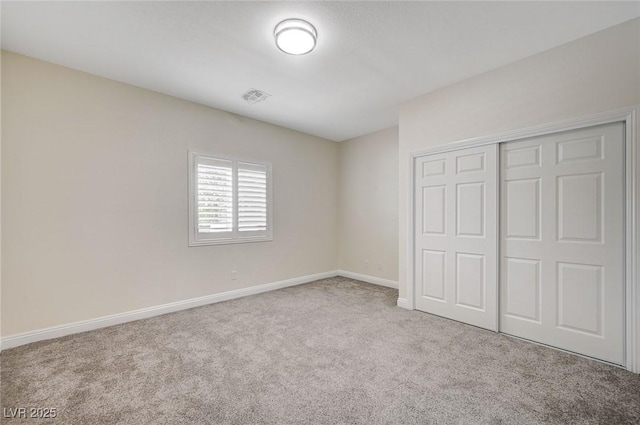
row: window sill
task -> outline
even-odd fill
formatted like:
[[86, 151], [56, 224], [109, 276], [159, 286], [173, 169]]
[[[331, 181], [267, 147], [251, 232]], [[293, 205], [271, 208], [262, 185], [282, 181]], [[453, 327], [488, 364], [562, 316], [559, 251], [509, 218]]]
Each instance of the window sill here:
[[206, 240], [189, 240], [189, 247], [220, 245], [241, 244], [245, 243], [266, 242], [273, 241], [273, 236], [268, 236], [264, 237], [252, 237], [232, 239]]

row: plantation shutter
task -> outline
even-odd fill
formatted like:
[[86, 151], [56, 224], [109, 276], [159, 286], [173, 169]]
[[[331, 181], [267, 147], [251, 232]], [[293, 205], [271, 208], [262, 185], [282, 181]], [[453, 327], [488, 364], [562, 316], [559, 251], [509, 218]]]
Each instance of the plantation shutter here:
[[269, 188], [268, 169], [266, 165], [242, 162], [237, 162], [237, 187], [238, 225], [239, 237], [265, 235], [268, 229], [269, 199], [268, 200]]
[[233, 163], [229, 160], [214, 159], [199, 156], [196, 160], [197, 198], [197, 233], [218, 233], [220, 237], [225, 233], [233, 233], [234, 212], [234, 194]]
[[189, 156], [189, 245], [194, 246], [269, 241], [272, 240], [271, 164], [267, 163], [254, 162], [210, 156], [190, 151]]

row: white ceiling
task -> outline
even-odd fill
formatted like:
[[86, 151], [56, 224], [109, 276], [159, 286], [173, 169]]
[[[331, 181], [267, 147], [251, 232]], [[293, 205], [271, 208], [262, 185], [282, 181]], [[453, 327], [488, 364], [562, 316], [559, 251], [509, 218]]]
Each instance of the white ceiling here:
[[[631, 19], [640, 15], [640, 2], [115, 2], [4, 2], [2, 6], [2, 48], [8, 50], [337, 141], [368, 133], [397, 124], [398, 106], [403, 101]], [[279, 51], [274, 44], [273, 29], [280, 20], [292, 17], [303, 18], [314, 24], [319, 32], [317, 49], [305, 56], [288, 56]], [[260, 89], [272, 95], [266, 102], [249, 105], [240, 96], [250, 88]]]

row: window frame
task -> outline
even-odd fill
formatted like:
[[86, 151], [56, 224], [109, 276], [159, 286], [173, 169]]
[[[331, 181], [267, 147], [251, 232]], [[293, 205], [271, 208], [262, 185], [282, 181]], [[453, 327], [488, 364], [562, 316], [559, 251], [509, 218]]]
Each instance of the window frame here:
[[[189, 226], [189, 247], [200, 246], [221, 245], [273, 241], [273, 204], [272, 181], [272, 163], [265, 161], [259, 161], [245, 158], [231, 157], [190, 150], [188, 150], [188, 204]], [[232, 170], [233, 188], [232, 192], [233, 206], [233, 212], [232, 231], [219, 234], [198, 232], [197, 201], [197, 173], [196, 168], [199, 157], [211, 161], [228, 161], [232, 163]], [[259, 234], [253, 231], [243, 237], [238, 225], [238, 163], [266, 168], [266, 207], [267, 229]]]

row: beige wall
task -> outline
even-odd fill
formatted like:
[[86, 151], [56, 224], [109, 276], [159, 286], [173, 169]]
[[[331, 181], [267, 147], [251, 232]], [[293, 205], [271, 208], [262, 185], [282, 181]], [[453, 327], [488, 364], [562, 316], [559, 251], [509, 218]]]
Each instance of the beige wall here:
[[341, 142], [339, 146], [339, 240], [339, 269], [394, 281], [398, 279], [398, 128], [395, 127], [367, 135]]
[[400, 297], [405, 297], [408, 281], [407, 259], [408, 223], [408, 197], [409, 171], [408, 162], [410, 153], [440, 144], [583, 116], [640, 103], [640, 18], [625, 23], [428, 94], [403, 104], [400, 111], [399, 176], [400, 199], [399, 224]]
[[[1, 133], [2, 125], [2, 103], [0, 100], [0, 338], [2, 335], [2, 272], [2, 209], [2, 131]], [[2, 81], [2, 56], [0, 53], [0, 81]], [[2, 99], [2, 86], [0, 83], [0, 99]], [[1, 347], [1, 340], [0, 342], [0, 349]]]
[[[255, 285], [329, 271], [336, 269], [338, 145], [329, 141], [4, 51], [2, 63], [2, 335], [9, 335]], [[187, 217], [187, 149], [273, 162], [274, 203], [274, 242], [188, 248]], [[239, 272], [237, 281], [230, 280], [231, 269]]]

